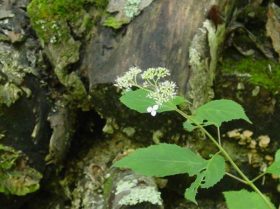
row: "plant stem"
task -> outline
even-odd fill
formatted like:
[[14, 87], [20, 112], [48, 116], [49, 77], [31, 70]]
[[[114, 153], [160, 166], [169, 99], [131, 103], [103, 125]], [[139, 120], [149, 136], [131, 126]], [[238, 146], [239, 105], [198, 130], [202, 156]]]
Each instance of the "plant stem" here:
[[196, 126], [200, 128], [208, 137], [214, 144], [223, 154], [237, 172], [242, 178], [244, 182], [245, 183], [249, 186], [256, 192], [257, 192], [267, 205], [269, 208], [270, 209], [274, 209], [274, 208], [268, 200], [260, 190], [255, 186], [253, 182], [248, 179], [248, 178], [240, 169], [227, 152], [216, 140], [202, 125], [193, 120], [192, 119], [191, 117], [179, 109], [177, 107], [176, 112], [178, 113], [186, 119], [190, 120], [191, 121], [196, 124]]
[[234, 179], [238, 181], [247, 185], [248, 185], [247, 182], [240, 178], [230, 173], [226, 172], [225, 174]]
[[220, 130], [219, 126], [217, 126], [217, 134], [218, 138], [218, 142], [221, 146], [221, 141]]
[[265, 171], [264, 173], [262, 173], [254, 178], [254, 179], [251, 180], [251, 182], [255, 182], [256, 181], [265, 175], [266, 175]]
[[247, 182], [240, 178], [230, 173], [226, 172], [226, 175], [244, 184], [248, 185]]

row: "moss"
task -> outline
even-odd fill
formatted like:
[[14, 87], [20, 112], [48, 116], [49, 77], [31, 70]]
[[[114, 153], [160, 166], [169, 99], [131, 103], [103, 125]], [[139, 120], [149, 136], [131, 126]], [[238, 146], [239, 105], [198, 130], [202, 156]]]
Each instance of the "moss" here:
[[77, 18], [82, 8], [81, 5], [81, 0], [72, 1], [68, 0], [57, 0], [53, 1], [47, 0], [33, 0], [28, 6], [28, 14], [31, 20], [31, 23], [37, 34], [43, 43], [56, 43], [61, 41], [61, 39], [68, 39], [68, 36], [70, 36], [70, 32], [68, 27], [67, 22]]
[[39, 172], [32, 168], [26, 165], [26, 159], [24, 155], [20, 152], [11, 147], [0, 144], [0, 193], [17, 195], [20, 196], [33, 192], [39, 189], [39, 182], [42, 176]]
[[112, 16], [108, 16], [110, 17], [107, 17], [103, 23], [104, 26], [113, 28], [114, 29], [118, 29], [122, 27], [122, 25], [128, 23], [124, 21], [119, 21], [119, 20]]
[[263, 60], [265, 59], [260, 60], [252, 58], [245, 58], [237, 61], [228, 59], [223, 61], [221, 67], [223, 72], [229, 73], [231, 74], [235, 74], [245, 78], [246, 79], [252, 84], [261, 86], [270, 91], [273, 93], [278, 93], [280, 84], [280, 67], [279, 63], [273, 61], [267, 60]]
[[[80, 26], [83, 28], [84, 21], [80, 21], [81, 17], [85, 17], [87, 13], [86, 9], [88, 9], [90, 5], [94, 6], [101, 10], [105, 8], [109, 0], [45, 0], [33, 0], [28, 6], [27, 10], [31, 21], [31, 23], [41, 41], [44, 43], [51, 43], [53, 44], [58, 43], [64, 40], [68, 40], [71, 35], [69, 25], [73, 25], [77, 26], [77, 23], [81, 24]], [[87, 20], [87, 26], [84, 30], [90, 29], [91, 26]]]
[[97, 7], [103, 9], [105, 9], [108, 3], [108, 0], [92, 0], [92, 1], [96, 6]]
[[[65, 95], [66, 100], [70, 102], [77, 102], [79, 107], [83, 109], [89, 109], [89, 100], [86, 89], [76, 72], [69, 73], [68, 70], [70, 64], [76, 63], [79, 59], [79, 52], [81, 43], [73, 38], [72, 32], [77, 37], [82, 37], [93, 25], [95, 19], [98, 19], [99, 10], [103, 11], [109, 1], [105, 0], [33, 0], [28, 6], [28, 14], [31, 20], [31, 23], [41, 42], [42, 47], [44, 47], [47, 55], [54, 68], [54, 72], [61, 83], [66, 87], [67, 91]], [[92, 8], [97, 8], [95, 14], [86, 11], [91, 11]]]

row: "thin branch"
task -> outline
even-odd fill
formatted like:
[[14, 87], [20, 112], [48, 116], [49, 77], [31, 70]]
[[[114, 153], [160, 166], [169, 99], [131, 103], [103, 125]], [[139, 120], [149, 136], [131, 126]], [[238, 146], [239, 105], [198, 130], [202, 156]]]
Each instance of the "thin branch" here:
[[221, 141], [220, 130], [219, 126], [217, 126], [217, 130], [218, 138], [218, 142], [221, 146]]
[[226, 172], [225, 174], [230, 177], [244, 184], [248, 185], [248, 183], [242, 179], [230, 173]]
[[261, 178], [265, 175], [267, 174], [265, 173], [266, 172], [262, 173], [257, 176], [253, 179], [252, 178], [251, 182], [254, 182]]

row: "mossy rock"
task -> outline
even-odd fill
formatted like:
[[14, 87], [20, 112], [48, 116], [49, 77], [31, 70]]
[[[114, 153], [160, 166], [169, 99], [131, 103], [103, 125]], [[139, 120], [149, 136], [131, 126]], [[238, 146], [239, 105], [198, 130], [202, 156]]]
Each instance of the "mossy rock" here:
[[[87, 14], [87, 10], [90, 5], [102, 10], [107, 6], [107, 0], [74, 0], [76, 1], [68, 0], [33, 0], [28, 6], [27, 11], [31, 21], [31, 23], [38, 36], [43, 43], [51, 43], [53, 44], [58, 43], [64, 40], [68, 40], [71, 35], [72, 27], [70, 30], [69, 25], [73, 25], [84, 28], [83, 32], [88, 31], [91, 27], [94, 22], [93, 20], [91, 25]], [[77, 26], [77, 22], [80, 25]]]
[[245, 58], [237, 61], [236, 60], [228, 59], [224, 60], [221, 67], [222, 71], [223, 72], [227, 74], [233, 74], [239, 76], [237, 77], [242, 77], [247, 80], [252, 84], [260, 86], [275, 94], [279, 92], [280, 80], [280, 67], [279, 63], [270, 60], [260, 59], [249, 58]]

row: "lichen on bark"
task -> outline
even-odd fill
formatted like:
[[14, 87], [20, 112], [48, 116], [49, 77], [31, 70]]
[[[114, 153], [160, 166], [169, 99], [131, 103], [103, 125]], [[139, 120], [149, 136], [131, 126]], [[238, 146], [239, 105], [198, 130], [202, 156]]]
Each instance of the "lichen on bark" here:
[[[194, 37], [190, 46], [189, 55], [189, 61], [191, 68], [191, 74], [189, 82], [189, 89], [188, 96], [192, 101], [192, 105], [191, 109], [195, 109], [209, 100], [213, 98], [214, 94], [212, 88], [215, 75], [215, 71], [217, 63], [217, 58], [220, 44], [224, 41], [225, 29], [225, 24], [218, 25], [216, 29], [215, 25], [209, 20], [206, 20], [203, 25]], [[208, 46], [204, 43], [208, 42]]]
[[39, 183], [42, 177], [42, 175], [36, 170], [27, 165], [27, 160], [23, 153], [11, 147], [0, 144], [0, 193], [17, 195], [22, 196], [34, 192], [39, 189], [40, 185]]
[[108, 6], [106, 10], [108, 13], [107, 17], [104, 18], [103, 23], [104, 26], [110, 27], [114, 29], [118, 29], [122, 27], [122, 26], [131, 22], [134, 18], [140, 14], [142, 10], [149, 6], [153, 1], [154, 0], [121, 0], [117, 1], [113, 0], [109, 0]]
[[31, 90], [23, 85], [24, 77], [28, 74], [32, 74], [36, 75], [36, 72], [32, 67], [21, 64], [19, 54], [17, 51], [13, 50], [13, 48], [7, 45], [2, 44], [0, 48], [0, 106], [4, 105], [8, 107], [17, 101], [22, 95], [26, 95], [27, 97], [31, 95]]

